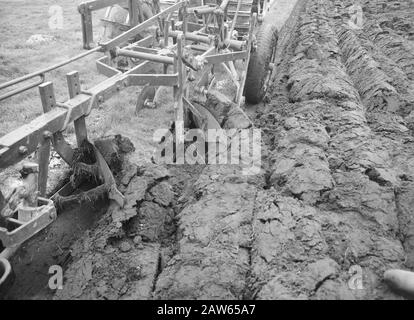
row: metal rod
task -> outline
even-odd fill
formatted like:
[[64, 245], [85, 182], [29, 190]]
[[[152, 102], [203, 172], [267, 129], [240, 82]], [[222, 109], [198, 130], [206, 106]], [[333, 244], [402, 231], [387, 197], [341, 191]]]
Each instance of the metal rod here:
[[[187, 33], [186, 36], [186, 40], [195, 41], [204, 43], [209, 44], [212, 42], [212, 38], [205, 36], [196, 35], [191, 33]], [[180, 31], [175, 30], [174, 32], [172, 29], [169, 33], [169, 35], [170, 37], [177, 38], [178, 36], [184, 34]]]
[[169, 27], [170, 21], [166, 20], [164, 23], [164, 47], [168, 47], [169, 36], [168, 35], [169, 31]]
[[228, 74], [235, 85], [237, 89], [238, 92], [238, 90], [240, 85], [238, 81], [238, 76], [237, 79], [233, 73], [232, 73], [231, 69], [227, 66], [225, 62], [222, 62], [221, 64], [223, 68]]
[[140, 59], [145, 60], [167, 64], [171, 64], [171, 66], [174, 62], [173, 58], [167, 56], [163, 56], [158, 54], [154, 54], [136, 51], [122, 49], [118, 49], [116, 52], [117, 56], [122, 56]]
[[201, 57], [205, 57], [211, 55], [214, 51], [215, 53], [215, 47], [212, 47], [208, 48], [202, 55], [201, 53]]
[[184, 35], [184, 39], [188, 31], [188, 19], [187, 4], [188, 4], [186, 0], [182, 8], [182, 31]]
[[249, 37], [247, 43], [247, 57], [244, 64], [245, 64], [242, 72], [240, 81], [240, 85], [239, 89], [237, 93], [235, 102], [240, 106], [240, 105], [244, 92], [245, 85], [247, 74], [251, 51], [251, 46], [253, 39], [253, 31], [255, 27], [257, 19], [257, 13], [254, 13], [250, 19], [250, 28]]
[[12, 90], [0, 96], [0, 101], [1, 101], [15, 95], [33, 88], [43, 83], [45, 79], [45, 78], [44, 74], [41, 74], [37, 76], [41, 77], [40, 78], [40, 80], [34, 83], [28, 85], [21, 88], [18, 88], [14, 90]]
[[216, 7], [215, 7], [203, 6], [205, 7], [201, 7], [195, 8], [192, 10], [195, 14], [199, 16], [204, 15], [210, 14], [215, 12], [216, 11]]
[[188, 13], [193, 14], [198, 14], [196, 13], [200, 10], [202, 11], [206, 9], [214, 8], [217, 6], [213, 5], [214, 6], [206, 5], [202, 5], [200, 6], [192, 7], [188, 8]]
[[148, 84], [152, 86], [168, 86], [172, 87], [178, 85], [178, 73], [174, 74], [132, 74], [128, 75], [126, 79], [128, 86], [143, 86]]
[[[49, 164], [51, 148], [51, 142], [52, 134], [47, 132], [43, 132], [38, 149], [36, 152], [39, 167], [38, 186], [40, 196], [44, 197], [46, 194], [47, 183], [49, 170]], [[43, 112], [46, 113], [56, 106], [55, 94], [54, 93], [53, 85], [50, 81], [39, 86], [39, 91], [42, 103]]]
[[[185, 89], [185, 67], [182, 62], [183, 52], [183, 43], [185, 43], [184, 35], [180, 34], [177, 38], [177, 58], [174, 62], [174, 66], [178, 69], [173, 71], [178, 73], [178, 89], [176, 90], [177, 86], [174, 86], [174, 97], [175, 103], [174, 107], [175, 111], [175, 128], [177, 135], [177, 149], [184, 151], [184, 113], [183, 100]], [[184, 164], [182, 157], [183, 153], [177, 151], [176, 164]]]
[[121, 6], [125, 4], [126, 4], [127, 0], [92, 0], [94, 1], [90, 1], [82, 3], [78, 6], [78, 11], [82, 13], [85, 10], [94, 11], [110, 6], [117, 4]]
[[101, 47], [97, 47], [92, 49], [78, 55], [71, 58], [49, 67], [29, 74], [21, 77], [2, 84], [0, 86], [0, 90], [11, 86], [24, 81], [28, 80], [37, 76], [41, 76], [41, 75], [56, 69], [73, 62], [98, 51], [101, 50]]

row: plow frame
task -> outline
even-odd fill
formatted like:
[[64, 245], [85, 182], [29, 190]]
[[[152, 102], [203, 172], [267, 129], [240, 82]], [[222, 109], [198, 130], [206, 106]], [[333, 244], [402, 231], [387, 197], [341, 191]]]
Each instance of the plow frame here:
[[[4, 99], [38, 85], [39, 91], [44, 113], [30, 122], [0, 138], [0, 169], [17, 164], [35, 151], [39, 168], [37, 188], [40, 197], [45, 197], [48, 175], [49, 159], [52, 146], [65, 162], [72, 166], [74, 150], [65, 139], [62, 133], [70, 123], [74, 123], [77, 145], [80, 146], [87, 137], [87, 129], [85, 119], [92, 110], [127, 87], [134, 86], [173, 86], [175, 130], [183, 134], [176, 135], [183, 138], [176, 143], [184, 144], [184, 127], [186, 120], [186, 115], [189, 111], [197, 118], [202, 129], [214, 128], [219, 129], [220, 125], [208, 111], [199, 105], [193, 105], [190, 99], [190, 83], [195, 82], [194, 94], [205, 95], [214, 83], [214, 67], [221, 65], [236, 87], [236, 94], [233, 100], [239, 107], [243, 100], [243, 94], [250, 54], [254, 42], [253, 34], [258, 14], [250, 15], [250, 30], [248, 36], [241, 40], [233, 39], [224, 18], [229, 0], [224, 0], [220, 6], [207, 6], [188, 8], [188, 1], [180, 1], [144, 21], [133, 26], [127, 31], [89, 51], [51, 67], [8, 82], [0, 86], [1, 90], [37, 77], [41, 78], [40, 86], [36, 83], [9, 92], [2, 96], [0, 100]], [[98, 51], [105, 54], [96, 61], [97, 71], [108, 78], [88, 90], [82, 90], [78, 71], [72, 71], [66, 75], [69, 99], [64, 102], [57, 102], [52, 82], [44, 82], [44, 75], [48, 72]], [[52, 222], [53, 213], [48, 212], [49, 218], [42, 219], [48, 214], [38, 216], [30, 221], [30, 225], [36, 224], [37, 228], [23, 227], [18, 228], [11, 234], [8, 230], [0, 229], [2, 243], [9, 246], [28, 239]], [[163, 48], [159, 50], [152, 47], [157, 35], [151, 35], [132, 43], [128, 42], [150, 26], [161, 21], [163, 26]], [[124, 72], [116, 68], [116, 60], [122, 56], [139, 61], [131, 68]], [[88, 1], [88, 9], [83, 9], [90, 12], [104, 4], [114, 4], [113, 0]], [[195, 14], [201, 18], [202, 24], [188, 22], [188, 14]], [[243, 62], [240, 75], [233, 64], [237, 59]], [[163, 73], [147, 73], [157, 66], [163, 66]], [[89, 22], [82, 14], [83, 31]], [[175, 21], [172, 15], [179, 12], [180, 21]], [[195, 81], [194, 72], [201, 73], [200, 80]], [[208, 77], [213, 74], [213, 80], [209, 82]], [[87, 6], [82, 3], [81, 8]]]

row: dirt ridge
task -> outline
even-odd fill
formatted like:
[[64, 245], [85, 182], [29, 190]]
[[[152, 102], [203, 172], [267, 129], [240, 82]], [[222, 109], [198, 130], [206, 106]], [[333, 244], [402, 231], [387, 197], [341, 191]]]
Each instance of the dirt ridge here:
[[[414, 221], [413, 214], [414, 184], [413, 92], [411, 38], [412, 22], [400, 22], [414, 16], [407, 1], [380, 2], [377, 8], [368, 1], [361, 2], [367, 19], [361, 31], [349, 27], [349, 7], [353, 1], [307, 0], [298, 5], [289, 26], [280, 35], [282, 45], [277, 52], [277, 70], [268, 103], [258, 109], [254, 123], [263, 133], [263, 171], [258, 176], [244, 176], [239, 166], [207, 166], [184, 176], [191, 179], [184, 189], [183, 179], [177, 178], [186, 170], [147, 181], [146, 172], [153, 172], [153, 168], [132, 169], [132, 174], [125, 173], [124, 190], [131, 201], [124, 210], [115, 209], [105, 216], [88, 241], [81, 240], [78, 244], [94, 243], [84, 251], [80, 250], [68, 272], [67, 280], [80, 278], [76, 288], [66, 288], [64, 293], [76, 298], [161, 299], [401, 299], [383, 283], [383, 271], [392, 268], [414, 268]], [[361, 274], [363, 288], [356, 288], [352, 281], [355, 271]], [[140, 276], [128, 278], [127, 265], [136, 273], [136, 265], [142, 265]], [[175, 190], [174, 196], [165, 198], [166, 190]], [[59, 292], [55, 298], [68, 297]], [[128, 234], [129, 230], [135, 230], [136, 234]], [[142, 242], [134, 242], [137, 235]]]

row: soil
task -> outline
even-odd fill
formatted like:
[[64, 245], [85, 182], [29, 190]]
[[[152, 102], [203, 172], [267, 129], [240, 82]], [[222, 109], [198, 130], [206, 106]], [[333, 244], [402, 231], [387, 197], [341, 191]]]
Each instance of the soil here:
[[51, 299], [54, 293], [48, 286], [49, 279], [52, 274], [49, 274], [49, 268], [54, 265], [60, 265], [64, 272], [72, 259], [71, 254], [71, 245], [89, 229], [93, 227], [98, 219], [107, 210], [108, 204], [104, 203], [97, 205], [86, 204], [70, 211], [65, 211], [59, 215], [58, 222], [54, 223], [31, 239], [24, 243], [10, 261], [16, 276], [15, 281], [8, 293], [5, 299]]
[[[262, 130], [262, 169], [258, 175], [244, 175], [240, 165], [166, 166], [137, 163], [134, 154], [124, 161], [118, 186], [128, 201], [122, 210], [114, 203], [90, 220], [88, 231], [80, 230], [70, 248], [70, 258], [65, 265], [64, 287], [53, 294], [54, 299], [403, 299], [388, 288], [383, 279], [384, 271], [394, 268], [414, 270], [414, 218], [412, 210], [414, 203], [414, 45], [413, 34], [414, 8], [411, 0], [393, 1], [361, 1], [365, 19], [362, 29], [349, 27], [349, 7], [354, 3], [350, 0], [309, 0], [298, 2], [291, 17], [280, 33], [273, 84], [264, 104], [249, 109], [248, 113], [257, 128]], [[351, 286], [355, 270], [360, 270], [362, 287]], [[30, 261], [27, 256], [16, 262], [16, 271], [23, 270], [25, 261]], [[19, 288], [11, 290], [11, 297], [21, 298]], [[53, 292], [49, 291], [42, 298], [50, 298]]]

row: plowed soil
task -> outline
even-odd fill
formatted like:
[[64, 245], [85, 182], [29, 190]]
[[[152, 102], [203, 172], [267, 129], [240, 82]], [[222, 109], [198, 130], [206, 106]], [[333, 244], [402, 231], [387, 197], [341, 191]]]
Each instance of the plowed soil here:
[[[64, 288], [55, 292], [54, 299], [402, 299], [388, 289], [383, 280], [384, 271], [391, 268], [414, 270], [414, 112], [414, 6], [412, 0], [392, 1], [361, 1], [364, 13], [364, 23], [361, 29], [349, 26], [351, 0], [310, 0], [299, 1], [288, 23], [280, 32], [273, 86], [265, 102], [254, 111], [254, 125], [262, 130], [262, 172], [254, 176], [243, 175], [239, 166], [143, 166], [126, 162], [119, 186], [129, 203], [122, 210], [113, 205], [92, 230], [80, 238], [72, 248], [72, 261], [65, 271]], [[355, 269], [361, 270], [362, 287], [351, 286]]]

